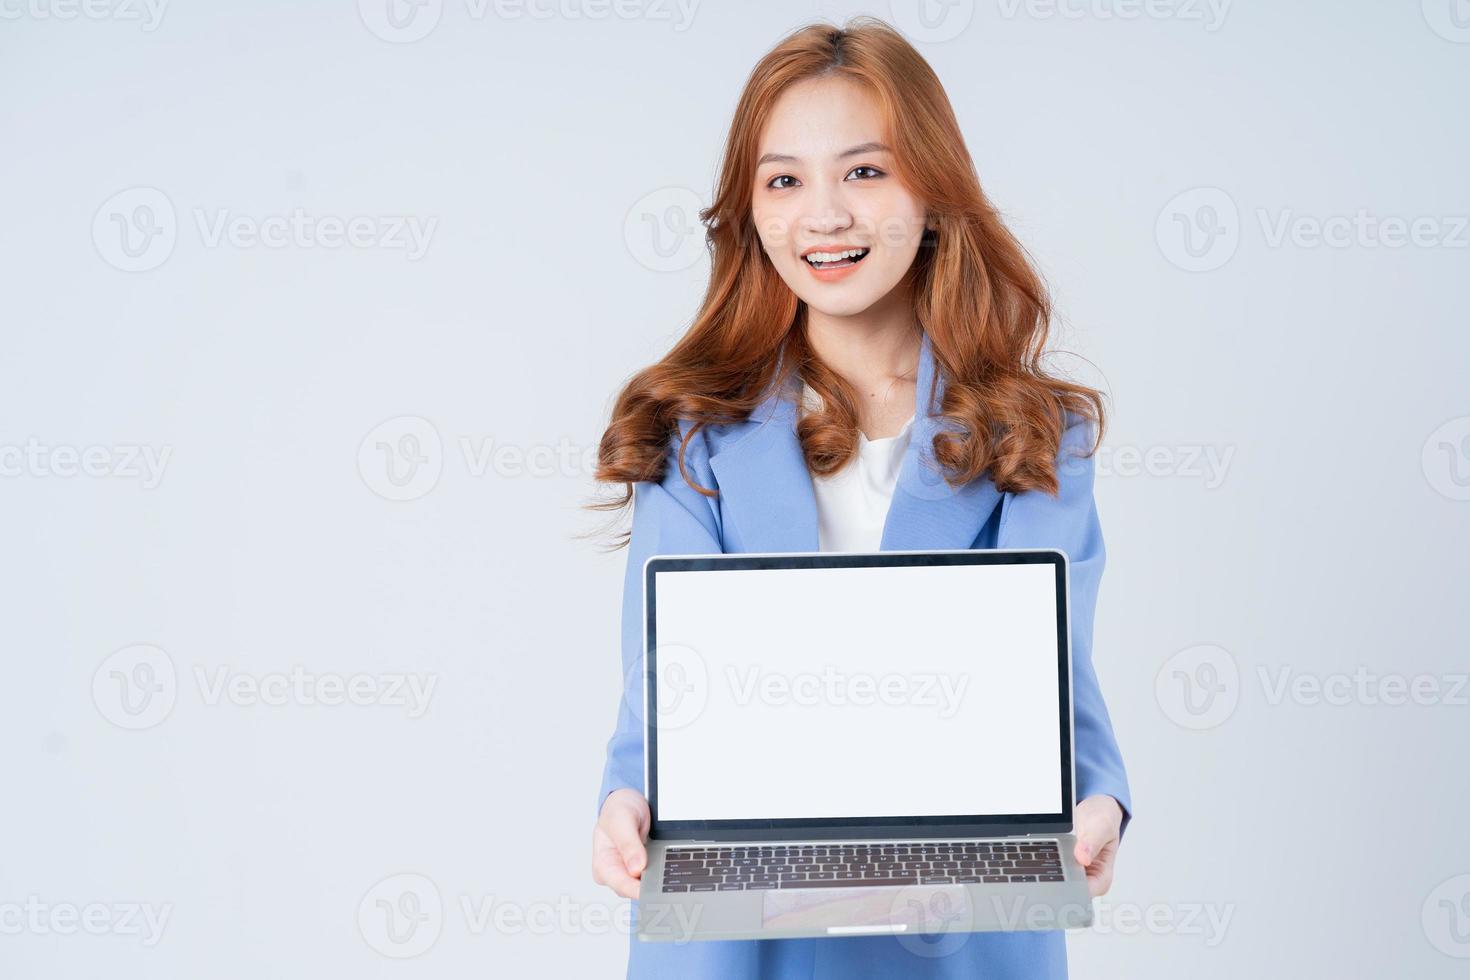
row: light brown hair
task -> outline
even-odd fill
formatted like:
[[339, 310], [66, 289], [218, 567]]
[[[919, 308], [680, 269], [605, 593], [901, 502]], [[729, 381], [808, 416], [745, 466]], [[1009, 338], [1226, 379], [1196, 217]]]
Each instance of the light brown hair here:
[[[588, 505], [595, 509], [621, 509], [631, 502], [635, 481], [661, 481], [679, 418], [690, 421], [690, 438], [703, 427], [745, 420], [769, 387], [796, 372], [826, 403], [822, 411], [803, 418], [797, 428], [809, 469], [816, 474], [834, 473], [857, 451], [856, 395], [845, 381], [814, 356], [805, 338], [805, 306], [782, 280], [763, 250], [751, 216], [759, 137], [780, 94], [797, 81], [835, 75], [866, 85], [880, 107], [898, 178], [927, 204], [932, 223], [911, 269], [916, 321], [929, 338], [936, 368], [946, 379], [939, 419], [958, 431], [938, 433], [932, 450], [951, 486], [964, 486], [987, 472], [1001, 492], [1059, 489], [1054, 465], [1069, 410], [1096, 423], [1093, 453], [1101, 441], [1105, 421], [1102, 395], [1094, 389], [1049, 375], [1041, 363], [1052, 313], [1048, 295], [1028, 257], [983, 191], [947, 95], [931, 67], [901, 34], [877, 18], [855, 17], [842, 28], [819, 22], [789, 33], [754, 67], [739, 101], [725, 147], [715, 201], [699, 213], [713, 265], [705, 296], [691, 327], [661, 360], [635, 374], [618, 394], [600, 444], [595, 480], [626, 485], [620, 497]], [[715, 497], [717, 490], [699, 486], [685, 469], [683, 442], [677, 456], [682, 477], [700, 493]]]

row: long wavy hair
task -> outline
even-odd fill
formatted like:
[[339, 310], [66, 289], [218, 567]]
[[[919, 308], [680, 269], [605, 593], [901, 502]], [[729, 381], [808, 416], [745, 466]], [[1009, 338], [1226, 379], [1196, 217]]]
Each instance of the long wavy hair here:
[[[699, 212], [713, 266], [706, 292], [693, 325], [658, 362], [636, 373], [619, 392], [599, 446], [596, 481], [624, 484], [622, 495], [586, 505], [592, 509], [621, 511], [633, 498], [634, 482], [663, 480], [672, 438], [679, 438], [679, 418], [689, 421], [689, 439], [705, 426], [745, 421], [772, 384], [788, 384], [796, 374], [820, 396], [822, 408], [801, 418], [797, 429], [810, 472], [824, 476], [841, 468], [857, 451], [859, 400], [850, 385], [815, 356], [805, 337], [805, 306], [779, 276], [763, 249], [751, 216], [759, 136], [780, 94], [797, 81], [835, 75], [858, 81], [877, 99], [898, 178], [928, 205], [930, 224], [909, 274], [917, 323], [927, 335], [945, 388], [938, 418], [951, 429], [934, 436], [933, 455], [951, 486], [964, 486], [987, 472], [1002, 493], [1038, 489], [1055, 496], [1059, 486], [1054, 466], [1069, 410], [1095, 423], [1094, 453], [1105, 425], [1103, 397], [1097, 390], [1049, 375], [1042, 363], [1052, 310], [1040, 276], [983, 191], [948, 98], [930, 65], [894, 28], [873, 17], [856, 17], [840, 28], [823, 22], [787, 34], [754, 68], [741, 95], [725, 147], [715, 200]], [[685, 469], [686, 438], [676, 455], [682, 479], [705, 496], [717, 496], [717, 489], [700, 486]], [[613, 547], [628, 543], [625, 531]]]

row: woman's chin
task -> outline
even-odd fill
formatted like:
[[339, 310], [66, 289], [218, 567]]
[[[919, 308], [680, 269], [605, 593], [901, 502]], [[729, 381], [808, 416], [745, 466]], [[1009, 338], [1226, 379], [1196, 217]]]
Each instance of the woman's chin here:
[[852, 290], [850, 294], [837, 295], [799, 296], [810, 310], [831, 318], [849, 317], [862, 314], [871, 308], [876, 299]]

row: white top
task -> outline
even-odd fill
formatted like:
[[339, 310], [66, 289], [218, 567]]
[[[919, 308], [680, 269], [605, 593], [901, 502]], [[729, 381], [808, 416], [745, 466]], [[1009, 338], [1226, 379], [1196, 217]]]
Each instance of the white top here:
[[[885, 522], [915, 418], [911, 417], [896, 436], [871, 440], [859, 430], [857, 454], [831, 476], [812, 475], [818, 514], [819, 549], [823, 552], [879, 551]], [[803, 384], [802, 403], [810, 409], [820, 409], [821, 399], [808, 385]]]

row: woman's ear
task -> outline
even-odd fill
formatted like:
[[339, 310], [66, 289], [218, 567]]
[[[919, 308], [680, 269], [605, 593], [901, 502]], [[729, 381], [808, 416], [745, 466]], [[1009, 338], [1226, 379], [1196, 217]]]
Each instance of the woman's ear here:
[[933, 246], [937, 241], [939, 221], [936, 216], [931, 214], [926, 217], [925, 227], [921, 237], [921, 246]]

